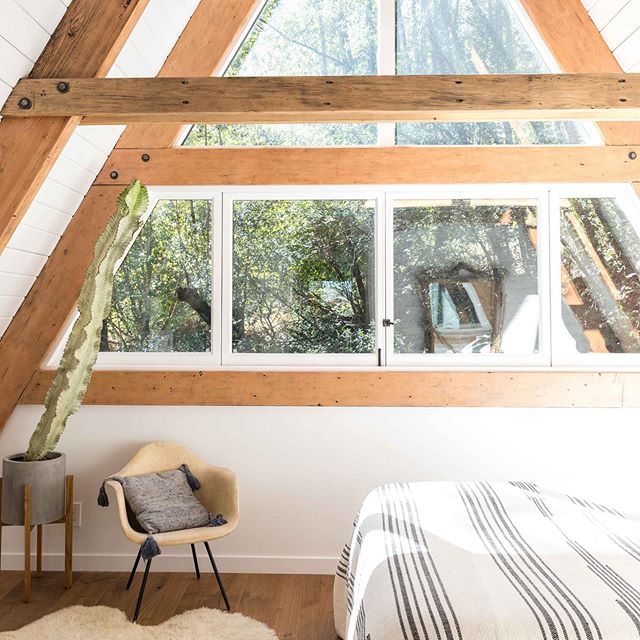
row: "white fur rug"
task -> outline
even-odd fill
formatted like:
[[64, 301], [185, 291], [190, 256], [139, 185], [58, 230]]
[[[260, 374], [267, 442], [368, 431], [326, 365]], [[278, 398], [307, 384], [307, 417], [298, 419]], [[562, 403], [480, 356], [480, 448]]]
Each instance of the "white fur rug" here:
[[276, 634], [264, 624], [237, 613], [230, 614], [219, 610], [204, 608], [188, 611], [178, 615], [157, 626], [145, 626], [131, 623], [120, 609], [102, 606], [73, 606], [50, 614], [18, 630], [0, 633], [1, 640], [187, 640], [278, 640]]

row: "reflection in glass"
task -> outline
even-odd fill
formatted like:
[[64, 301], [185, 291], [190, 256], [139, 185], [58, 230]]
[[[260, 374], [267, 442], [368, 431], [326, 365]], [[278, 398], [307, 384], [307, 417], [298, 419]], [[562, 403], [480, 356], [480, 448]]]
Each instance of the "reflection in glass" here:
[[372, 202], [361, 200], [236, 200], [233, 204], [233, 306], [232, 349], [238, 353], [372, 353], [375, 341], [374, 270], [375, 224], [375, 208]]
[[536, 203], [531, 201], [488, 201], [452, 200], [444, 201], [395, 201], [393, 224], [394, 278], [395, 352], [407, 354], [446, 353], [485, 353], [529, 354], [538, 352], [539, 315], [536, 239], [537, 230]]
[[207, 200], [162, 200], [157, 203], [115, 275], [111, 311], [103, 325], [100, 347], [100, 351], [143, 352], [205, 352], [211, 349], [211, 202]]
[[[355, 3], [348, 0], [268, 0], [259, 17], [226, 71], [224, 76], [270, 76], [375, 75], [377, 71], [377, 0], [359, 0]], [[377, 133], [376, 124], [291, 124], [221, 125], [195, 124], [185, 140], [184, 145], [287, 146], [367, 145], [376, 144]]]
[[561, 202], [562, 282], [562, 319], [566, 331], [557, 336], [557, 347], [566, 353], [639, 353], [640, 348], [640, 241], [637, 221], [625, 212], [615, 198], [574, 198]]
[[[396, 36], [396, 73], [400, 75], [546, 73], [550, 71], [517, 17], [507, 0], [396, 0], [397, 27]], [[397, 125], [397, 145], [466, 145], [519, 144], [578, 144], [587, 142], [586, 132], [578, 122], [493, 122], [489, 123], [402, 123]]]

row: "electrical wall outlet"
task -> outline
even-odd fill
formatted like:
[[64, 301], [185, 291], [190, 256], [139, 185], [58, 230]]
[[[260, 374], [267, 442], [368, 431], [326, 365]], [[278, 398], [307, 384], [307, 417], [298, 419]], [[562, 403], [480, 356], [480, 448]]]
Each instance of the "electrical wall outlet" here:
[[73, 527], [80, 527], [81, 525], [82, 503], [74, 502], [73, 507]]

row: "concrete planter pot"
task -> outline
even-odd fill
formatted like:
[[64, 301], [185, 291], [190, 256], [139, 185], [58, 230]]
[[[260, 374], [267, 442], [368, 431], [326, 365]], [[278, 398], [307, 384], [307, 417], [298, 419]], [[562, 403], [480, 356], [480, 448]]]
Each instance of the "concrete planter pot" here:
[[64, 454], [57, 452], [52, 452], [45, 460], [37, 461], [24, 461], [24, 454], [17, 454], [3, 458], [2, 475], [3, 479], [2, 488], [1, 521], [6, 524], [17, 525], [24, 524], [24, 485], [31, 484], [31, 524], [35, 525], [53, 522], [63, 517], [65, 510], [65, 483], [66, 463]]

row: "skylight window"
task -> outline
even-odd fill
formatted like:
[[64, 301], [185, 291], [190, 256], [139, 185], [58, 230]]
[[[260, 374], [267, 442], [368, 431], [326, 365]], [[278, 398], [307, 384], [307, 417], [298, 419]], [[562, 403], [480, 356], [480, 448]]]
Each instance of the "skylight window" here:
[[[558, 72], [557, 67], [514, 0], [363, 0], [355, 3], [344, 0], [267, 0], [257, 20], [228, 66], [225, 76], [279, 76], [399, 74], [404, 75], [530, 73]], [[412, 145], [487, 145], [584, 144], [596, 140], [595, 128], [572, 122], [497, 122], [493, 123], [453, 123], [309, 124], [219, 125], [195, 124], [188, 131], [183, 144], [190, 146], [317, 146]]]

